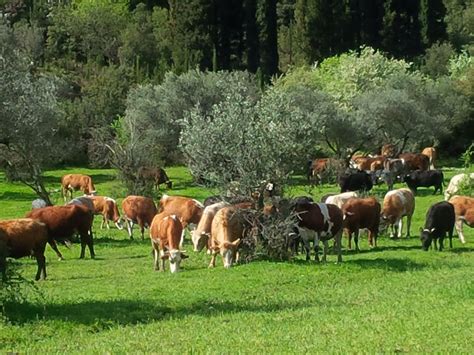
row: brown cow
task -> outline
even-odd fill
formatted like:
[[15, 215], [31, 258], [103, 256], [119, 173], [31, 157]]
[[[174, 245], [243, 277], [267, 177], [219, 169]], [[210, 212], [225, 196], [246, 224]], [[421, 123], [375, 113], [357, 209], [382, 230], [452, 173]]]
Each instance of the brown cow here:
[[454, 207], [456, 220], [455, 225], [460, 241], [464, 244], [465, 240], [463, 232], [463, 225], [464, 223], [471, 227], [474, 227], [474, 198], [472, 197], [462, 196], [456, 195], [451, 197], [449, 201]]
[[[180, 250], [179, 245], [183, 228], [181, 223], [176, 215], [168, 215], [165, 213], [160, 213], [154, 217], [150, 227], [150, 236], [154, 254], [154, 269], [156, 270], [165, 271], [165, 260], [168, 259], [170, 263], [170, 269], [171, 273], [179, 272], [181, 260], [189, 257]], [[160, 268], [157, 261], [161, 258], [161, 266]]]
[[319, 258], [318, 254], [319, 248], [319, 241], [322, 240], [324, 245], [323, 256], [323, 261], [326, 261], [326, 257], [328, 250], [328, 240], [334, 238], [335, 245], [338, 256], [337, 261], [342, 262], [341, 248], [341, 244], [343, 221], [343, 214], [339, 207], [331, 204], [315, 203], [301, 201], [296, 203], [294, 211], [298, 214], [298, 229], [304, 244], [306, 252], [306, 260], [310, 260], [310, 250], [309, 239], [314, 237], [315, 260], [319, 262]]
[[[339, 170], [342, 166], [342, 162], [336, 159], [332, 158], [317, 158], [319, 159], [309, 160], [308, 163], [307, 178], [309, 182], [316, 184], [322, 183], [323, 179], [327, 178], [331, 170]], [[337, 175], [337, 172], [334, 174]]]
[[69, 239], [76, 231], [80, 234], [81, 248], [80, 259], [84, 258], [86, 245], [88, 246], [91, 258], [95, 257], [93, 245], [93, 235], [92, 230], [93, 214], [86, 206], [80, 205], [68, 205], [64, 206], [51, 206], [30, 211], [25, 217], [36, 219], [47, 225], [49, 235], [48, 242], [56, 253], [60, 260], [64, 258], [57, 248], [56, 241], [63, 241]]
[[191, 232], [191, 236], [194, 248], [194, 251], [200, 252], [208, 242], [210, 239], [212, 222], [216, 213], [223, 207], [229, 206], [228, 202], [220, 202], [207, 206], [204, 210], [201, 218], [198, 224], [196, 229]]
[[386, 159], [385, 157], [381, 156], [378, 156], [374, 157], [357, 157], [352, 159], [352, 166], [360, 170], [363, 170], [368, 171], [366, 170], [374, 171], [379, 169], [372, 170], [371, 168], [372, 164], [374, 164], [374, 168], [381, 167], [383, 170], [383, 164]]
[[403, 153], [399, 155], [399, 157], [402, 161], [406, 171], [421, 170], [426, 171], [424, 170], [429, 170], [429, 166], [430, 164], [429, 159], [426, 155], [419, 153]]
[[233, 264], [235, 259], [236, 264], [239, 260], [239, 254], [237, 249], [242, 240], [245, 228], [245, 222], [242, 216], [239, 212], [239, 209], [233, 206], [229, 206], [219, 210], [213, 218], [211, 230], [211, 245], [212, 257], [209, 266], [211, 268], [215, 267], [216, 255], [220, 252], [223, 260], [224, 268], [230, 268]]
[[61, 177], [61, 186], [62, 184], [61, 190], [64, 201], [68, 201], [67, 200], [68, 191], [70, 193], [70, 197], [72, 200], [74, 191], [80, 190], [86, 195], [95, 194], [96, 192], [95, 187], [90, 176], [82, 174], [68, 174]]
[[21, 219], [16, 219], [0, 221], [0, 271], [5, 270], [6, 265], [4, 257], [20, 258], [27, 256], [32, 256], [36, 257], [38, 269], [34, 280], [46, 279], [46, 265], [44, 253], [48, 237], [48, 230], [46, 224], [30, 219], [25, 218]]
[[138, 170], [138, 178], [147, 181], [151, 181], [154, 183], [154, 187], [159, 191], [159, 185], [165, 184], [168, 189], [172, 189], [172, 181], [168, 177], [164, 169], [159, 167], [155, 168], [149, 167], [140, 167]]
[[421, 153], [422, 154], [426, 155], [429, 159], [429, 168], [430, 170], [434, 170], [435, 168], [435, 163], [437, 159], [437, 152], [435, 148], [433, 147], [427, 147], [423, 149]]
[[125, 221], [130, 239], [134, 240], [133, 239], [133, 224], [136, 223], [140, 226], [141, 230], [141, 235], [143, 241], [144, 239], [144, 229], [151, 226], [152, 221], [154, 217], [158, 212], [158, 211], [152, 199], [147, 197], [130, 195], [123, 200], [122, 204], [122, 208]]
[[397, 149], [396, 145], [389, 143], [384, 145], [383, 145], [381, 149], [381, 155], [387, 158], [393, 158], [395, 157], [397, 153]]
[[409, 189], [405, 188], [389, 191], [384, 198], [381, 216], [381, 225], [385, 227], [388, 225], [391, 227], [391, 232], [390, 237], [392, 238], [396, 236], [401, 239], [403, 224], [402, 219], [405, 215], [407, 218], [407, 232], [406, 237], [410, 237], [410, 231], [411, 221], [415, 207], [415, 200], [413, 192]]
[[204, 207], [200, 202], [194, 199], [189, 198], [180, 196], [173, 196], [163, 195], [159, 203], [159, 212], [165, 212], [169, 215], [177, 215], [181, 222], [183, 226], [183, 233], [181, 241], [180, 246], [182, 246], [184, 239], [184, 229], [187, 228], [190, 232], [196, 227], [200, 220], [203, 213]]
[[380, 215], [381, 207], [379, 202], [373, 197], [367, 198], [354, 198], [349, 200], [343, 205], [342, 210], [344, 218], [344, 227], [348, 235], [348, 247], [351, 249], [352, 234], [354, 234], [354, 238], [356, 250], [359, 251], [358, 241], [359, 235], [359, 229], [366, 228], [368, 229], [368, 240], [370, 247], [377, 247], [377, 242], [378, 230], [380, 222]]
[[123, 230], [122, 220], [118, 208], [117, 204], [115, 200], [109, 197], [103, 196], [90, 196], [93, 203], [94, 209], [94, 214], [99, 214], [103, 216], [101, 225], [101, 229], [103, 229], [105, 223], [106, 227], [107, 225], [107, 229], [110, 229], [109, 222], [110, 220], [114, 222], [116, 226], [119, 230]]

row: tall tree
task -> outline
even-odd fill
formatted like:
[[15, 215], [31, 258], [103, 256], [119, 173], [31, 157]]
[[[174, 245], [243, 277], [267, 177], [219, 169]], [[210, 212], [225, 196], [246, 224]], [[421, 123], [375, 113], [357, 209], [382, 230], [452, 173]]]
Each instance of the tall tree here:
[[258, 31], [256, 17], [257, 4], [257, 0], [243, 0], [244, 13], [243, 26], [244, 35], [245, 41], [245, 49], [246, 67], [250, 72], [255, 73], [259, 66], [259, 48]]
[[445, 40], [447, 38], [446, 25], [444, 19], [446, 15], [446, 8], [442, 0], [421, 0], [421, 11], [420, 13], [421, 17], [423, 40], [426, 47], [429, 47], [435, 43]]
[[216, 49], [217, 53], [218, 69], [241, 69], [243, 66], [242, 60], [244, 48], [243, 37], [243, 4], [242, 0], [229, 0], [225, 1], [217, 1], [215, 6], [216, 20]]
[[260, 64], [260, 68], [265, 79], [269, 79], [270, 77], [278, 72], [278, 47], [277, 24], [277, 17], [276, 8], [277, 0], [258, 0], [257, 5], [257, 20], [259, 32], [259, 42]]
[[380, 36], [380, 31], [382, 28], [384, 9], [383, 0], [349, 0], [349, 5], [350, 20], [349, 31], [353, 34], [352, 43], [353, 48], [363, 45], [367, 45], [375, 48], [379, 48], [381, 39]]

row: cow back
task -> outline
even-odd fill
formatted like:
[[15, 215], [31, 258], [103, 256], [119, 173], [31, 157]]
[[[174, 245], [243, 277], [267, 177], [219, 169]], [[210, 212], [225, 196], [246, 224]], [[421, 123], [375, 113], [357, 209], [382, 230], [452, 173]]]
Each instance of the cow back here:
[[168, 215], [165, 213], [161, 213], [154, 216], [150, 228], [150, 237], [155, 243], [159, 241], [161, 249], [175, 250], [179, 250], [179, 245], [183, 228], [181, 223], [176, 215]]
[[20, 219], [16, 219], [0, 221], [0, 257], [7, 256], [15, 258], [19, 258], [32, 255], [36, 252], [43, 252], [48, 239], [48, 230], [45, 224], [29, 218], [24, 218]]
[[122, 208], [124, 215], [127, 219], [131, 220], [136, 223], [140, 220], [146, 224], [150, 226], [154, 217], [158, 212], [153, 199], [147, 197], [141, 196], [130, 195], [123, 200], [122, 204]]
[[351, 199], [344, 204], [342, 210], [344, 217], [344, 224], [351, 229], [368, 228], [377, 230], [380, 222], [381, 204], [373, 197], [369, 197], [367, 198], [357, 198]]
[[204, 210], [204, 206], [198, 201], [194, 199], [189, 198], [180, 196], [172, 196], [164, 195], [160, 200], [159, 212], [165, 212], [169, 215], [176, 214], [185, 228], [189, 224], [193, 224], [197, 225], [201, 218]]
[[385, 195], [383, 203], [382, 215], [384, 216], [392, 222], [403, 216], [413, 215], [415, 206], [415, 199], [412, 191], [406, 188], [399, 189], [390, 191]]

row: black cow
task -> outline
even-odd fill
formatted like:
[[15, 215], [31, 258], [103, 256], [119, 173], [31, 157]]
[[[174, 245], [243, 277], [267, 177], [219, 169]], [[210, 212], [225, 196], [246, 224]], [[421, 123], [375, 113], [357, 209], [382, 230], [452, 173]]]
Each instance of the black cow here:
[[410, 189], [416, 194], [417, 188], [420, 187], [429, 187], [434, 186], [435, 188], [433, 194], [435, 194], [438, 190], [442, 195], [443, 189], [443, 185], [442, 187], [444, 177], [442, 172], [439, 170], [430, 170], [428, 171], [416, 170], [404, 176], [404, 181]]
[[423, 250], [428, 250], [431, 244], [432, 240], [434, 240], [435, 249], [437, 249], [437, 239], [439, 239], [439, 251], [443, 250], [443, 241], [447, 231], [451, 249], [452, 247], [452, 242], [453, 230], [455, 222], [455, 212], [454, 207], [450, 202], [442, 201], [431, 206], [428, 211], [426, 216], [425, 227], [422, 229], [420, 228], [422, 247]]
[[356, 171], [358, 172], [347, 174], [349, 175], [343, 175], [339, 177], [339, 185], [341, 188], [341, 193], [351, 191], [356, 191], [363, 190], [368, 191], [372, 189], [373, 185], [372, 179], [370, 175], [364, 171]]

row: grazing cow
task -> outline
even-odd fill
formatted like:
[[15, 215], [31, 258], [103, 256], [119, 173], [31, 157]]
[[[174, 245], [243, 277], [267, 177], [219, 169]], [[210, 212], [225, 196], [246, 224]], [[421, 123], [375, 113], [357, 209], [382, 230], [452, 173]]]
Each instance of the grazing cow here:
[[421, 154], [426, 155], [429, 159], [429, 168], [430, 170], [434, 170], [435, 169], [435, 165], [434, 165], [437, 159], [437, 152], [435, 148], [433, 147], [427, 147], [422, 150]]
[[403, 153], [399, 155], [399, 159], [401, 159], [404, 165], [406, 171], [420, 170], [425, 171], [425, 170], [429, 170], [429, 166], [430, 164], [429, 159], [430, 158], [425, 155], [420, 153]]
[[307, 174], [308, 182], [313, 182], [311, 183], [317, 184], [322, 183], [323, 180], [327, 180], [332, 172], [335, 175], [337, 175], [337, 172], [343, 165], [342, 161], [332, 158], [319, 158], [317, 159], [308, 161], [308, 167]]
[[430, 247], [433, 240], [434, 242], [435, 249], [437, 249], [436, 241], [439, 239], [439, 251], [442, 251], [444, 238], [448, 232], [448, 235], [450, 244], [450, 248], [452, 248], [452, 239], [455, 220], [455, 212], [454, 207], [451, 203], [444, 201], [433, 204], [430, 208], [426, 215], [425, 225], [424, 228], [420, 228], [420, 237], [422, 244], [422, 249], [426, 251]]
[[190, 232], [196, 227], [200, 220], [203, 213], [204, 207], [200, 202], [194, 199], [189, 198], [180, 196], [173, 196], [163, 195], [159, 203], [159, 212], [165, 212], [169, 215], [176, 214], [183, 226], [183, 232], [181, 241], [180, 246], [182, 246], [184, 239], [184, 229], [187, 228]]
[[212, 257], [209, 266], [211, 268], [215, 267], [215, 263], [217, 254], [220, 253], [222, 257], [224, 268], [230, 268], [233, 264], [235, 260], [236, 264], [239, 260], [239, 254], [237, 250], [242, 240], [245, 228], [245, 222], [242, 216], [239, 212], [239, 209], [233, 206], [221, 208], [215, 215], [212, 222], [211, 233], [211, 245]]
[[397, 150], [396, 146], [394, 144], [390, 144], [390, 143], [382, 146], [381, 151], [381, 155], [387, 158], [393, 158], [396, 156]]
[[454, 196], [448, 201], [454, 206], [456, 219], [455, 226], [460, 240], [464, 245], [465, 241], [463, 231], [463, 225], [464, 223], [471, 227], [474, 227], [474, 198], [465, 196]]
[[74, 191], [80, 190], [86, 195], [94, 195], [96, 192], [94, 185], [90, 176], [81, 174], [68, 174], [61, 177], [61, 186], [62, 184], [61, 190], [64, 201], [67, 201], [68, 191], [70, 195], [70, 199], [72, 199]]
[[341, 193], [350, 191], [354, 191], [363, 190], [368, 191], [372, 189], [373, 185], [372, 180], [370, 175], [364, 171], [357, 171], [359, 172], [352, 173], [348, 175], [343, 175], [339, 177], [339, 185], [341, 188]]
[[359, 193], [355, 191], [348, 191], [350, 192], [345, 192], [343, 193], [330, 196], [323, 201], [321, 201], [327, 204], [333, 204], [342, 209], [342, 206], [350, 199], [359, 197]]
[[411, 220], [415, 209], [415, 200], [413, 192], [406, 188], [403, 188], [395, 190], [389, 191], [384, 198], [381, 216], [381, 225], [385, 227], [389, 225], [391, 229], [390, 237], [392, 238], [396, 237], [401, 238], [403, 225], [403, 217], [407, 216], [407, 232], [406, 237], [408, 238], [410, 235]]
[[154, 187], [159, 191], [159, 185], [165, 184], [168, 189], [172, 189], [172, 181], [168, 177], [164, 169], [159, 167], [155, 168], [149, 167], [140, 167], [138, 170], [138, 178], [145, 181], [151, 181], [154, 183]]
[[337, 206], [331, 204], [302, 202], [295, 205], [294, 210], [298, 215], [298, 231], [303, 241], [306, 252], [306, 260], [310, 260], [310, 247], [309, 242], [310, 238], [314, 238], [315, 260], [319, 262], [319, 240], [323, 241], [324, 246], [323, 255], [323, 261], [326, 261], [328, 249], [328, 240], [334, 238], [336, 248], [338, 256], [337, 261], [342, 262], [341, 247], [343, 217], [342, 212]]
[[144, 241], [144, 229], [151, 226], [152, 221], [154, 217], [158, 212], [158, 211], [152, 199], [147, 197], [130, 195], [125, 198], [122, 203], [122, 207], [124, 218], [127, 228], [128, 233], [131, 240], [133, 240], [133, 235], [132, 235], [134, 223], [138, 224], [141, 229], [141, 236]]
[[443, 181], [444, 177], [442, 172], [439, 170], [434, 170], [426, 171], [416, 170], [404, 176], [404, 181], [410, 189], [416, 194], [418, 187], [429, 187], [434, 186], [434, 190], [433, 195], [439, 190], [441, 194], [443, 191]]
[[359, 229], [366, 228], [368, 229], [368, 240], [370, 247], [377, 247], [377, 240], [380, 218], [381, 207], [379, 202], [373, 197], [368, 198], [355, 198], [351, 199], [344, 204], [342, 208], [344, 219], [344, 228], [348, 235], [348, 246], [350, 250], [351, 248], [352, 233], [354, 235], [356, 250], [359, 251], [358, 241], [359, 235]]
[[474, 173], [469, 173], [471, 174], [458, 174], [452, 177], [446, 190], [445, 189], [444, 197], [445, 195], [445, 200], [449, 200], [451, 196], [458, 194], [460, 188], [462, 184], [465, 184], [469, 186], [474, 186]]
[[80, 259], [84, 258], [86, 245], [88, 246], [91, 258], [95, 257], [93, 245], [93, 235], [92, 230], [93, 214], [86, 206], [80, 205], [68, 205], [64, 206], [51, 206], [30, 211], [25, 217], [36, 219], [47, 225], [49, 235], [48, 242], [56, 253], [60, 260], [64, 258], [57, 248], [56, 241], [63, 241], [69, 239], [77, 231], [80, 236], [81, 248]]
[[[172, 274], [180, 271], [180, 264], [182, 260], [188, 257], [180, 250], [179, 245], [183, 228], [181, 223], [176, 215], [168, 215], [165, 213], [159, 213], [153, 219], [150, 228], [150, 236], [154, 254], [154, 269], [156, 270], [165, 271], [165, 260], [168, 259], [170, 263], [170, 270]], [[158, 261], [161, 258], [161, 265], [159, 268]]]
[[118, 208], [117, 204], [115, 200], [109, 197], [103, 196], [92, 196], [91, 199], [93, 203], [94, 210], [94, 214], [99, 214], [103, 217], [101, 225], [101, 229], [106, 225], [107, 229], [110, 229], [109, 222], [110, 220], [114, 222], [116, 226], [119, 230], [123, 230], [122, 220]]
[[44, 253], [48, 237], [48, 230], [46, 224], [27, 218], [22, 219], [16, 219], [0, 221], [0, 271], [4, 271], [6, 266], [5, 257], [19, 258], [27, 256], [35, 256], [37, 263], [37, 272], [34, 280], [46, 279], [46, 265]]
[[214, 218], [216, 213], [221, 209], [230, 205], [226, 202], [218, 202], [204, 208], [201, 219], [198, 224], [196, 229], [191, 232], [191, 236], [194, 248], [194, 251], [198, 252], [202, 250], [206, 244], [207, 246], [210, 239], [212, 222]]

